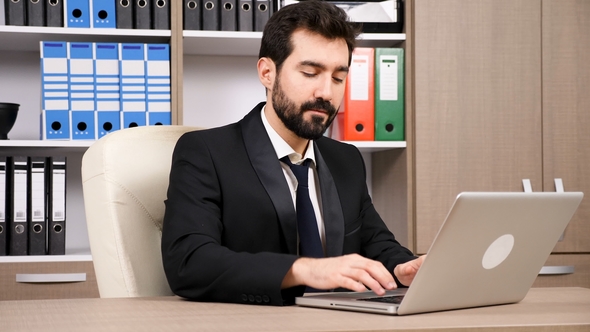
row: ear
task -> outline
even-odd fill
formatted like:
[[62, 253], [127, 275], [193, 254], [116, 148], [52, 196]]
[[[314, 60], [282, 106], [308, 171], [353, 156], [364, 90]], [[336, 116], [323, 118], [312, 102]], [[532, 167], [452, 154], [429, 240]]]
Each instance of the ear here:
[[276, 75], [276, 68], [274, 63], [271, 59], [266, 57], [263, 57], [258, 60], [257, 67], [259, 79], [264, 86], [268, 89], [272, 89]]

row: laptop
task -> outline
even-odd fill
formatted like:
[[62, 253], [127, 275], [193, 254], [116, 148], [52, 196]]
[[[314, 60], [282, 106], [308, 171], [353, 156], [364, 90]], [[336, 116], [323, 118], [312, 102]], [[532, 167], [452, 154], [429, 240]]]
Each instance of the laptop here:
[[579, 205], [583, 197], [582, 192], [539, 192], [535, 193], [505, 192], [464, 192], [459, 194], [431, 246], [427, 256], [409, 288], [388, 291], [385, 295], [379, 296], [372, 292], [337, 292], [297, 297], [295, 303], [302, 306], [401, 315], [520, 302], [524, 298]]

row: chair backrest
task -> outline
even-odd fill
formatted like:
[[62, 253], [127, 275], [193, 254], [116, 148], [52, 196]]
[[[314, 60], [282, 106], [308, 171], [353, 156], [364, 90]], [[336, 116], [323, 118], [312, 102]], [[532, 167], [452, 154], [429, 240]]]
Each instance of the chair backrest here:
[[87, 224], [91, 250], [99, 291], [101, 297], [136, 297], [172, 295], [164, 274], [161, 255], [161, 232], [173, 150], [178, 139], [185, 132], [199, 129], [194, 127], [178, 126], [147, 126], [127, 129], [108, 134], [92, 145], [85, 153], [82, 160], [82, 181]]

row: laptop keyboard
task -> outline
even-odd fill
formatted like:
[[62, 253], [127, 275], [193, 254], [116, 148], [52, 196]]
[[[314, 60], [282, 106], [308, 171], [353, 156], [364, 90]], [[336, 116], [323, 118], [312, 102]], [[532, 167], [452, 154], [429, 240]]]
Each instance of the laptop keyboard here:
[[376, 302], [387, 303], [396, 304], [400, 304], [404, 296], [402, 295], [395, 295], [393, 296], [386, 296], [367, 298], [359, 299], [357, 300]]

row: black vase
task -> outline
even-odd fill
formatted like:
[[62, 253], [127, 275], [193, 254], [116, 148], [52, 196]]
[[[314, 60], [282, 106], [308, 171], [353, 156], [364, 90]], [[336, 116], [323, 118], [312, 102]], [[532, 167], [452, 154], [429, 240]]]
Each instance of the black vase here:
[[8, 134], [12, 128], [15, 122], [17, 117], [20, 104], [8, 103], [0, 103], [0, 140], [8, 140]]

